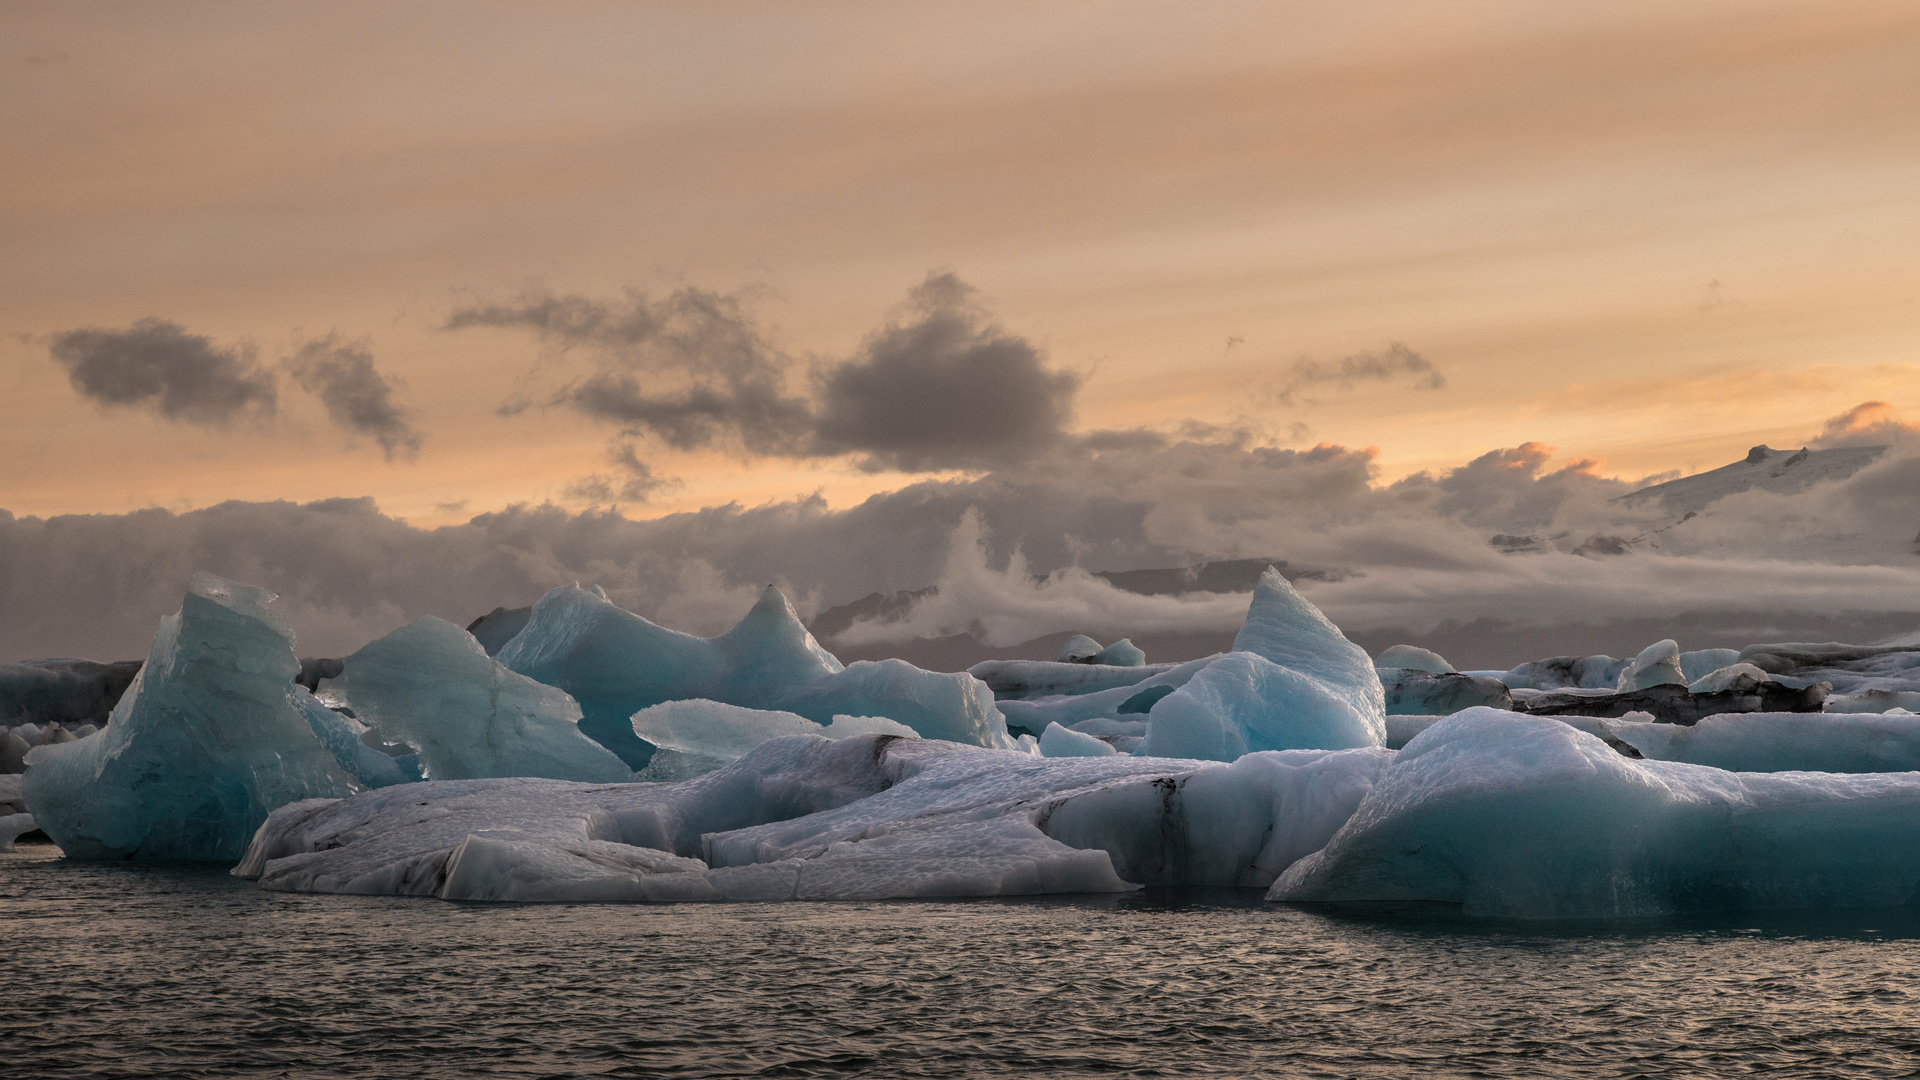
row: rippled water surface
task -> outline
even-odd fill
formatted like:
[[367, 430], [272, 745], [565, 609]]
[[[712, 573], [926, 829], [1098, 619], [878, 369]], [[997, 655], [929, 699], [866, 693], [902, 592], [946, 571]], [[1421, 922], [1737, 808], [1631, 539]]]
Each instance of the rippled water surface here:
[[69, 863], [46, 845], [0, 855], [0, 1075], [25, 1077], [220, 1076], [1244, 1076], [1909, 1076], [1920, 1075], [1920, 919], [1913, 910], [1549, 927], [1464, 921], [1442, 909], [1342, 913], [1267, 905], [1254, 893], [1220, 891], [1007, 902], [637, 906], [478, 906], [427, 900], [272, 895], [214, 869]]

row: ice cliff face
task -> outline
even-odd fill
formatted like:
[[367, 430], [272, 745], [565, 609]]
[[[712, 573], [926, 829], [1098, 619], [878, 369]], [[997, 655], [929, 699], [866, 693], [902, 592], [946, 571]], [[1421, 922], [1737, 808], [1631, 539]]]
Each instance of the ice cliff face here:
[[30, 753], [23, 791], [40, 827], [70, 855], [95, 858], [236, 859], [272, 809], [296, 800], [347, 795], [361, 788], [321, 744], [295, 696], [306, 693], [292, 683], [299, 666], [285, 622], [267, 608], [273, 594], [203, 573], [195, 575], [180, 612], [163, 619], [149, 658], [103, 731], [76, 741], [39, 747]]

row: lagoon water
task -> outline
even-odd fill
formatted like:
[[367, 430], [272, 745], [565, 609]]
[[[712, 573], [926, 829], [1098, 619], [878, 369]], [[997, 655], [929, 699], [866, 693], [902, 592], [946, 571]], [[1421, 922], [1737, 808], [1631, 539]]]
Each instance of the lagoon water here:
[[1920, 914], [1911, 909], [1566, 925], [1479, 922], [1431, 907], [1345, 911], [1266, 905], [1257, 891], [1189, 891], [1011, 901], [615, 906], [530, 906], [266, 893], [213, 867], [73, 863], [43, 844], [0, 855], [0, 1077], [1145, 1076], [1406, 1077], [1914, 1076], [1920, 1065]]

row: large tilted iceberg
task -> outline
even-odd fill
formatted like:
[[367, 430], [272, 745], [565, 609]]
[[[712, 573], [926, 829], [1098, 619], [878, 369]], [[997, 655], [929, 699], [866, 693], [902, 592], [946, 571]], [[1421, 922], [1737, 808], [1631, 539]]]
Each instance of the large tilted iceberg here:
[[580, 708], [565, 692], [509, 670], [489, 656], [475, 637], [449, 622], [429, 616], [366, 645], [344, 661], [342, 676], [329, 682], [328, 691], [341, 697], [357, 718], [373, 725], [384, 739], [411, 745], [427, 778], [448, 780], [511, 776], [616, 782], [632, 779], [632, 772], [617, 756], [579, 731]]
[[844, 665], [813, 640], [782, 593], [770, 586], [738, 625], [711, 640], [667, 629], [612, 604], [601, 592], [563, 585], [538, 600], [526, 627], [501, 649], [496, 659], [512, 670], [568, 692], [582, 707], [580, 729], [636, 768], [645, 768], [653, 749], [635, 734], [629, 722], [635, 712], [663, 702], [699, 698], [757, 709], [787, 711], [826, 725], [837, 715], [887, 716], [928, 737], [986, 746], [1011, 746], [1003, 719], [985, 685], [965, 673], [930, 673], [897, 659]]
[[38, 825], [71, 857], [236, 860], [271, 810], [297, 800], [348, 795], [360, 788], [316, 737], [292, 680], [299, 668], [285, 620], [267, 607], [274, 594], [200, 572], [194, 576], [179, 613], [163, 618], [146, 664], [114, 710], [107, 728], [77, 741], [36, 747], [29, 755], [22, 791]]
[[1275, 570], [1269, 567], [1257, 584], [1246, 620], [1229, 653], [1213, 661], [1150, 707], [1148, 734], [1137, 752], [1143, 755], [1231, 760], [1251, 751], [1290, 749], [1333, 749], [1383, 745], [1386, 737], [1384, 690], [1372, 660]]
[[1472, 709], [1437, 723], [1408, 743], [1326, 847], [1292, 865], [1269, 890], [1269, 899], [1295, 901], [1427, 901], [1459, 904], [1469, 914], [1531, 918], [1623, 917], [1720, 910], [1903, 905], [1920, 896], [1920, 774], [1739, 773], [1675, 762], [1631, 760], [1568, 724], [1489, 709]]
[[1379, 749], [1254, 754], [1232, 764], [1114, 757], [1051, 759], [942, 742], [865, 735], [838, 741], [800, 734], [769, 740], [723, 770], [675, 785], [591, 785], [540, 780], [497, 780], [438, 783], [284, 807], [262, 828], [235, 873], [279, 890], [437, 896], [449, 899], [521, 901], [779, 899], [863, 899], [1119, 891], [1145, 884], [1265, 885], [1294, 860], [1321, 846], [1358, 805], [1392, 755]]

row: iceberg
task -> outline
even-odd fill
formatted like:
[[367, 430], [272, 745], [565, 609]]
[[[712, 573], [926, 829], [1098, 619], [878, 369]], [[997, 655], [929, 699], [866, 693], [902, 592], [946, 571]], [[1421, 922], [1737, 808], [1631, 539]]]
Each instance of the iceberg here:
[[1148, 733], [1136, 752], [1148, 756], [1231, 761], [1248, 752], [1295, 749], [1341, 749], [1382, 745], [1386, 737], [1384, 690], [1372, 660], [1271, 567], [1257, 584], [1245, 623], [1228, 654], [1206, 663], [1183, 684], [1150, 705]]
[[1524, 918], [1636, 917], [1723, 910], [1905, 905], [1920, 891], [1920, 774], [1736, 773], [1689, 763], [1632, 760], [1567, 724], [1489, 709], [1471, 709], [1437, 723], [1408, 743], [1325, 847], [1291, 865], [1270, 888], [1268, 899], [1294, 902], [1423, 901], [1459, 904], [1467, 914]]
[[1437, 653], [1410, 645], [1400, 644], [1385, 649], [1374, 661], [1376, 668], [1405, 669], [1437, 674], [1455, 674], [1457, 669]]
[[1685, 685], [1690, 681], [1685, 677], [1680, 664], [1680, 654], [1677, 642], [1672, 639], [1665, 639], [1647, 647], [1625, 666], [1617, 677], [1615, 690], [1624, 693], [1650, 689], [1655, 686], [1674, 684]]
[[1039, 739], [1038, 746], [1041, 756], [1050, 758], [1107, 756], [1117, 753], [1114, 746], [1093, 735], [1066, 728], [1056, 722], [1049, 723]]
[[1167, 664], [1126, 666], [1085, 664], [1027, 660], [987, 660], [974, 665], [967, 672], [989, 687], [997, 701], [1018, 700], [1093, 694], [1118, 688], [1138, 685], [1183, 665]]
[[1691, 726], [1614, 720], [1605, 724], [1611, 736], [1633, 747], [1649, 760], [1688, 762], [1736, 772], [1770, 772], [1883, 773], [1920, 771], [1920, 716], [1865, 713], [1795, 713], [1759, 712], [1708, 716]]
[[1500, 680], [1512, 690], [1551, 690], [1584, 689], [1615, 691], [1619, 677], [1628, 662], [1602, 654], [1584, 657], [1572, 656], [1555, 656], [1518, 665], [1500, 676]]
[[653, 761], [637, 778], [644, 781], [687, 779], [713, 771], [742, 756], [769, 739], [796, 734], [814, 734], [837, 740], [863, 734], [881, 734], [904, 738], [919, 738], [911, 728], [884, 717], [837, 716], [825, 727], [794, 713], [746, 708], [703, 699], [690, 699], [662, 703], [637, 712], [630, 720], [636, 734], [657, 748]]
[[1205, 884], [1265, 887], [1291, 862], [1323, 845], [1364, 797], [1393, 754], [1380, 749], [1254, 754], [1232, 764], [1111, 757], [1054, 759], [935, 741], [862, 735], [840, 741], [799, 734], [768, 740], [722, 770], [678, 784], [595, 785], [536, 779], [445, 781], [282, 807], [260, 830], [235, 873], [274, 890], [424, 896], [466, 900], [588, 901], [863, 899], [1124, 891], [1142, 884]]
[[103, 722], [130, 684], [141, 666], [139, 661], [104, 663], [72, 658], [47, 658], [0, 664], [0, 727], [34, 724]]
[[1419, 668], [1377, 668], [1385, 691], [1385, 710], [1387, 715], [1448, 715], [1469, 707], [1482, 706], [1506, 709], [1513, 707], [1513, 694], [1498, 678], [1457, 673], [1434, 674]]
[[825, 724], [836, 715], [880, 715], [902, 722], [924, 737], [950, 739], [985, 746], [1012, 745], [1003, 720], [990, 691], [967, 673], [929, 673], [899, 660], [863, 661], [846, 667], [813, 640], [780, 590], [770, 587], [738, 625], [711, 640], [666, 629], [610, 603], [603, 594], [573, 585], [553, 589], [535, 604], [527, 625], [495, 657], [509, 669], [571, 694], [583, 712], [578, 728], [636, 769], [645, 767], [654, 750], [633, 732], [629, 718], [642, 709], [668, 701], [699, 698], [757, 709], [788, 711]]
[[101, 731], [77, 741], [39, 746], [28, 755], [23, 794], [39, 826], [71, 857], [233, 861], [245, 850], [250, 837], [274, 808], [301, 799], [344, 796], [360, 789], [317, 739], [297, 699], [293, 678], [299, 668], [286, 622], [267, 608], [273, 593], [201, 572], [194, 576], [179, 613], [162, 618], [149, 658]]
[[1714, 669], [1687, 684], [1689, 692], [1694, 694], [1715, 693], [1736, 689], [1748, 689], [1759, 684], [1773, 681], [1770, 675], [1752, 664], [1744, 663], [1732, 663], [1726, 666]]
[[333, 757], [342, 770], [365, 787], [374, 788], [419, 781], [424, 778], [419, 768], [417, 755], [408, 755], [406, 760], [397, 759], [371, 746], [365, 741], [369, 729], [356, 719], [331, 709], [317, 700], [306, 688], [296, 683], [292, 693], [293, 703], [307, 722], [314, 735]]
[[1100, 649], [1093, 660], [1097, 664], [1106, 666], [1139, 667], [1146, 665], [1145, 652], [1133, 644], [1129, 638], [1122, 638]]
[[1056, 657], [1056, 663], [1092, 664], [1100, 662], [1096, 659], [1103, 648], [1098, 641], [1086, 635], [1074, 634], [1063, 644]]
[[383, 739], [412, 745], [425, 776], [434, 780], [516, 776], [615, 783], [632, 779], [632, 771], [616, 755], [579, 731], [580, 707], [563, 691], [510, 670], [488, 655], [475, 637], [450, 622], [429, 616], [375, 640], [346, 658], [342, 674], [329, 682], [328, 691], [342, 699], [358, 719], [372, 726]]
[[1728, 647], [1680, 652], [1677, 659], [1684, 679], [1689, 685], [1712, 673], [1739, 663], [1739, 651]]

